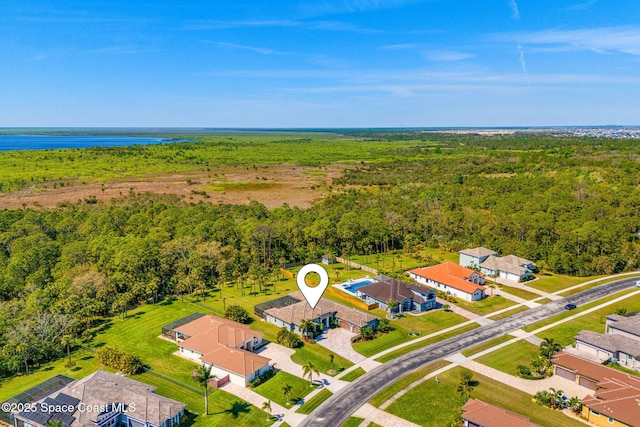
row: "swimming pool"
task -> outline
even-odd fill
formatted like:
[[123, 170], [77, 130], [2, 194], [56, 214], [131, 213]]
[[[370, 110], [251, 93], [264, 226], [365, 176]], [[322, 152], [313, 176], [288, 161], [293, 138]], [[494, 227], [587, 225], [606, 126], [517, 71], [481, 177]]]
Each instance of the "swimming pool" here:
[[357, 296], [356, 290], [361, 287], [366, 286], [375, 282], [375, 280], [368, 277], [360, 279], [352, 280], [339, 284], [335, 285], [334, 286], [340, 289], [353, 295]]

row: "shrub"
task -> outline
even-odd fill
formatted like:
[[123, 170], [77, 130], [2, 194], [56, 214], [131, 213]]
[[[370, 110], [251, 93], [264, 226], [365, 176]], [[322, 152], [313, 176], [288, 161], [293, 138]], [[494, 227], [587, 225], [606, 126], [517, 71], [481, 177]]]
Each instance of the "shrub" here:
[[117, 370], [125, 374], [132, 375], [142, 373], [144, 370], [144, 365], [141, 359], [136, 355], [114, 347], [108, 346], [104, 346], [97, 351], [95, 355], [96, 360], [101, 364]]
[[531, 376], [531, 372], [530, 368], [524, 365], [518, 365], [516, 369], [517, 373], [518, 376], [523, 377], [527, 377]]
[[261, 375], [250, 382], [249, 386], [250, 388], [254, 388], [264, 383], [275, 375], [275, 371], [271, 368], [270, 370]]
[[247, 324], [251, 323], [253, 319], [251, 317], [247, 310], [240, 306], [234, 304], [227, 307], [224, 317], [226, 318], [240, 323]]
[[282, 327], [278, 332], [276, 336], [276, 341], [277, 343], [289, 348], [297, 348], [302, 347], [303, 343], [299, 336], [295, 333], [291, 331], [284, 327]]

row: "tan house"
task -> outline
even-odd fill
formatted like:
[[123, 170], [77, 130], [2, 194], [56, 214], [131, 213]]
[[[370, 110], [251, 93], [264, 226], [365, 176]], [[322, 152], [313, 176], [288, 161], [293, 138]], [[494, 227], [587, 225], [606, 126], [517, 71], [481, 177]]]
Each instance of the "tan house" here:
[[617, 364], [631, 369], [640, 370], [640, 315], [634, 313], [627, 316], [622, 316], [613, 314], [606, 317], [606, 325], [605, 334], [601, 334], [593, 331], [580, 331], [576, 337], [576, 349], [587, 357], [601, 361], [611, 360], [616, 362]]
[[590, 361], [580, 357], [561, 352], [553, 358], [555, 374], [574, 381], [579, 384], [594, 390], [594, 394], [583, 399], [583, 405], [582, 416], [589, 422], [597, 426], [630, 427], [640, 427], [640, 378]]
[[248, 326], [240, 323], [210, 315], [201, 315], [203, 316], [182, 325], [180, 321], [174, 322], [173, 326], [163, 328], [163, 334], [176, 342], [181, 356], [206, 365], [217, 378], [220, 385], [229, 381], [242, 386], [246, 386], [252, 381], [270, 369], [269, 359], [254, 353], [258, 349], [263, 345], [262, 333], [254, 330]]

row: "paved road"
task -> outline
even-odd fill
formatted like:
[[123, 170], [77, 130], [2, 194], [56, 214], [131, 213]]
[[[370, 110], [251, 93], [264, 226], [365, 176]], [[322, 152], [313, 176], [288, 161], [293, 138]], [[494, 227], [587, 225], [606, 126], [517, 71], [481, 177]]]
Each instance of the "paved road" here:
[[631, 278], [605, 284], [559, 300], [548, 303], [470, 331], [403, 355], [374, 369], [342, 389], [322, 404], [298, 426], [303, 427], [339, 426], [355, 411], [377, 393], [401, 378], [437, 360], [459, 352], [469, 347], [508, 333], [562, 312], [566, 304], [573, 303], [579, 306], [634, 286], [638, 278]]

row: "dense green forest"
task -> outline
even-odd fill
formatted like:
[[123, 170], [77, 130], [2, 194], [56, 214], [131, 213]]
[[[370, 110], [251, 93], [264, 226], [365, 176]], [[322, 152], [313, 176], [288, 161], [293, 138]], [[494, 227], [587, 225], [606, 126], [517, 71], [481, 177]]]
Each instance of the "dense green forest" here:
[[127, 173], [146, 173], [145, 165], [153, 163], [152, 173], [177, 165], [184, 168], [211, 167], [233, 160], [239, 164], [267, 164], [305, 161], [350, 163], [342, 177], [334, 181], [330, 195], [307, 210], [285, 206], [270, 210], [255, 202], [245, 205], [191, 204], [172, 196], [132, 195], [106, 203], [60, 203], [56, 209], [0, 210], [0, 374], [10, 375], [64, 355], [67, 347], [82, 341], [111, 316], [121, 315], [138, 303], [154, 303], [169, 293], [178, 295], [232, 281], [250, 284], [249, 292], [259, 292], [266, 279], [281, 263], [310, 260], [326, 252], [345, 255], [393, 250], [411, 251], [423, 246], [457, 250], [478, 244], [531, 259], [550, 271], [576, 275], [612, 273], [640, 268], [640, 146], [638, 141], [561, 138], [545, 135], [482, 136], [352, 131], [344, 137], [316, 140], [314, 145], [328, 144], [309, 160], [303, 154], [314, 150], [307, 139], [292, 138], [274, 141], [264, 137], [245, 137], [234, 143], [225, 138], [204, 138], [201, 142], [130, 148], [67, 150], [2, 154], [0, 162], [14, 162], [4, 175], [5, 191], [19, 184], [12, 174], [30, 167], [32, 175], [43, 181], [48, 175], [45, 170], [58, 163], [55, 179], [77, 178], [85, 172], [75, 169], [80, 158], [96, 178], [102, 165], [112, 164], [115, 172], [126, 158]]

